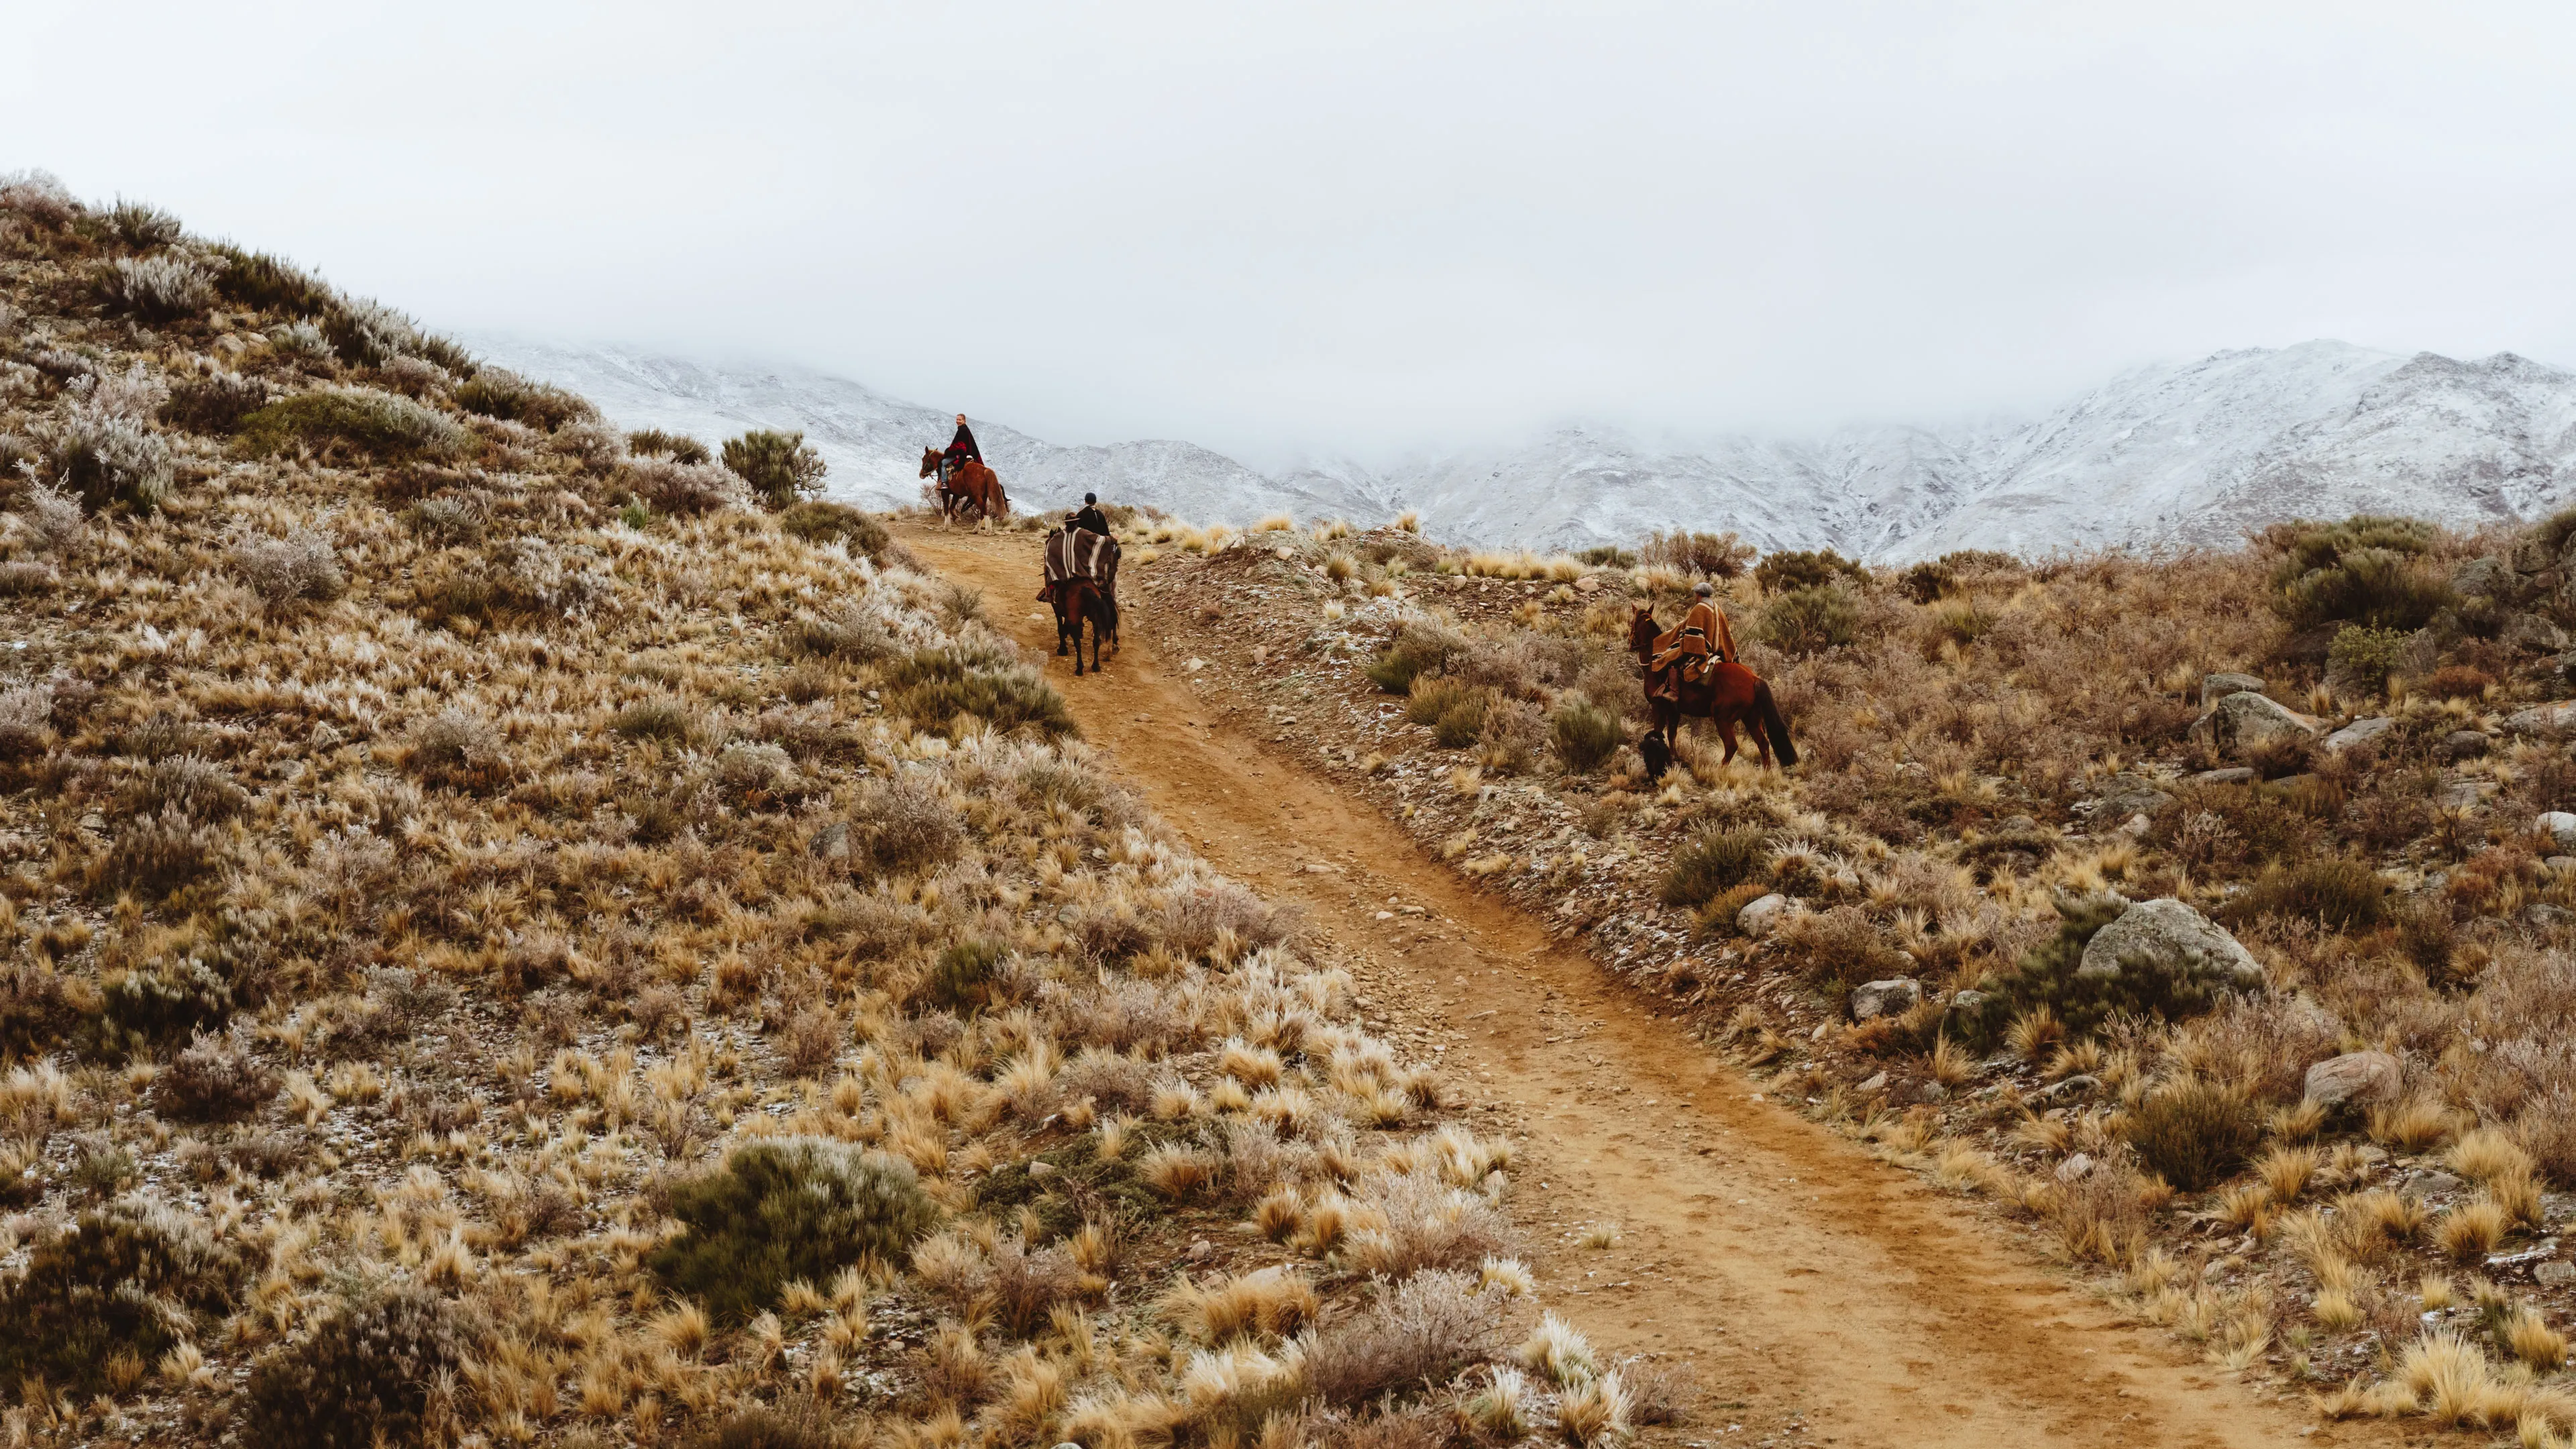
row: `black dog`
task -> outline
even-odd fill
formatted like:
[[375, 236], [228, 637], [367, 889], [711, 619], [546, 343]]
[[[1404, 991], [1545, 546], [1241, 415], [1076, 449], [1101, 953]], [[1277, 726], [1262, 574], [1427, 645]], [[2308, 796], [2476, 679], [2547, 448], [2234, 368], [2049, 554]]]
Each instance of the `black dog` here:
[[1641, 739], [1638, 749], [1650, 781], [1660, 781], [1673, 764], [1673, 755], [1670, 746], [1658, 732], [1650, 730]]

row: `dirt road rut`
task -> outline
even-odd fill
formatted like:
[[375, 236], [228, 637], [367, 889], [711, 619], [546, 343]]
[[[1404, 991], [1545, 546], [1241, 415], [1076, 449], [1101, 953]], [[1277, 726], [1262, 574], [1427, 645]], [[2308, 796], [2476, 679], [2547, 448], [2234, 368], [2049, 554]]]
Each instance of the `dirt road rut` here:
[[[1605, 1349], [1694, 1362], [1709, 1401], [1683, 1437], [1711, 1445], [1776, 1441], [1899, 1446], [2193, 1446], [2396, 1442], [2375, 1425], [2319, 1425], [2305, 1409], [2194, 1361], [2160, 1332], [2133, 1326], [1971, 1212], [1821, 1126], [1775, 1104], [1648, 1000], [1550, 939], [1536, 919], [1475, 892], [1374, 809], [1219, 721], [1219, 708], [1154, 654], [1146, 593], [1131, 574], [1126, 652], [1080, 680], [1053, 653], [1053, 625], [1031, 601], [1040, 568], [1033, 538], [911, 527], [901, 541], [945, 577], [981, 588], [992, 619], [1037, 650], [1088, 736], [1130, 784], [1223, 870], [1307, 911], [1331, 955], [1355, 974], [1372, 1024], [1446, 1068], [1480, 1129], [1490, 1124], [1515, 1141], [1513, 1208], [1531, 1238], [1545, 1291]], [[1591, 1224], [1617, 1224], [1615, 1246], [1583, 1248], [1576, 1238]]]

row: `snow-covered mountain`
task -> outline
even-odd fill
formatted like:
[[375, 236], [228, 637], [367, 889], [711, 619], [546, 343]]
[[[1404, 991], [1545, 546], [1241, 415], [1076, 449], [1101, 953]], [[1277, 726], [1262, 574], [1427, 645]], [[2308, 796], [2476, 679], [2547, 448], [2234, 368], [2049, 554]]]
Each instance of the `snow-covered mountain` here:
[[[1972, 546], [2026, 553], [2112, 545], [2152, 549], [2233, 543], [2249, 528], [2288, 517], [2397, 512], [2462, 525], [2530, 518], [2576, 500], [2576, 375], [2506, 353], [2471, 362], [2324, 342], [2224, 352], [2191, 364], [2137, 369], [2041, 417], [1946, 425], [1849, 427], [1806, 437], [1728, 436], [1655, 446], [1617, 429], [1569, 425], [1528, 441], [1379, 466], [1332, 460], [1269, 478], [1208, 449], [1173, 441], [1062, 448], [979, 421], [978, 436], [1020, 501], [1057, 508], [1088, 490], [1199, 520], [1242, 521], [1277, 510], [1374, 522], [1416, 509], [1435, 537], [1488, 545], [1579, 547], [1676, 527], [1732, 530], [1763, 549], [1823, 547], [1894, 562]], [[832, 463], [835, 492], [877, 504], [914, 498], [920, 448], [947, 436], [946, 417], [818, 373], [772, 368], [720, 368], [640, 354], [477, 338], [472, 343], [494, 362], [583, 391], [621, 425], [683, 429], [711, 439], [753, 425], [804, 429]]]
[[[710, 445], [754, 427], [802, 431], [827, 461], [830, 495], [877, 508], [919, 501], [921, 450], [949, 441], [954, 415], [886, 397], [856, 382], [797, 367], [711, 364], [620, 348], [564, 346], [499, 335], [468, 335], [462, 340], [485, 361], [574, 390], [595, 402], [612, 422], [626, 429], [656, 428], [692, 435]], [[1076, 507], [1085, 491], [1197, 520], [1246, 519], [1284, 510], [1303, 517], [1375, 513], [1370, 500], [1306, 491], [1294, 483], [1271, 480], [1229, 458], [1185, 441], [1150, 440], [1097, 446], [1058, 446], [978, 417], [972, 420], [978, 442], [1019, 509]]]

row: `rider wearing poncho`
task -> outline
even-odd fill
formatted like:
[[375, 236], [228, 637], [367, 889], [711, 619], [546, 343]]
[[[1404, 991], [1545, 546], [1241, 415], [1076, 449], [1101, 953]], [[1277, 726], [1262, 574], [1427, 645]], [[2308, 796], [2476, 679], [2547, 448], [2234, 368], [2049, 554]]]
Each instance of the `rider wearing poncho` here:
[[1106, 536], [1112, 533], [1110, 525], [1103, 512], [1097, 505], [1096, 493], [1086, 493], [1083, 508], [1071, 516], [1069, 523], [1070, 528], [1086, 530]]
[[1736, 662], [1738, 658], [1726, 617], [1712, 602], [1713, 588], [1704, 578], [1695, 586], [1696, 601], [1677, 629], [1656, 639], [1648, 694], [1676, 700], [1684, 683], [1701, 683], [1716, 662]]

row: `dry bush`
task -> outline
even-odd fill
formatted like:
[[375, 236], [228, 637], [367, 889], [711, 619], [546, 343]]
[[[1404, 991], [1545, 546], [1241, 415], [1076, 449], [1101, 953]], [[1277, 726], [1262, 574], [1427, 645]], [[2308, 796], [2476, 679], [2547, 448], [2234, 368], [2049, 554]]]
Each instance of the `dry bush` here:
[[307, 602], [329, 602], [346, 592], [347, 582], [328, 541], [308, 530], [285, 538], [247, 537], [233, 545], [230, 558], [234, 571], [272, 610]]
[[216, 300], [213, 271], [195, 258], [172, 253], [151, 256], [115, 258], [99, 271], [96, 282], [100, 297], [110, 308], [145, 321], [165, 323], [203, 314]]
[[714, 512], [742, 501], [742, 483], [735, 475], [711, 463], [649, 458], [630, 463], [620, 476], [627, 490], [652, 513], [688, 517]]
[[471, 413], [519, 423], [551, 432], [573, 422], [595, 420], [598, 412], [587, 401], [575, 395], [498, 368], [483, 367], [451, 391], [456, 405]]
[[1479, 1290], [1473, 1275], [1462, 1271], [1429, 1271], [1381, 1289], [1379, 1297], [1365, 1312], [1302, 1339], [1307, 1387], [1326, 1404], [1345, 1407], [1374, 1403], [1416, 1387], [1445, 1385], [1464, 1370], [1493, 1360], [1504, 1346], [1503, 1297]]
[[856, 807], [851, 824], [852, 849], [880, 873], [901, 874], [950, 860], [966, 838], [956, 810], [934, 788], [918, 777], [908, 776], [871, 785]]
[[451, 707], [417, 724], [410, 733], [407, 763], [426, 783], [473, 793], [495, 789], [509, 773], [499, 733], [487, 722], [463, 709]]
[[1768, 833], [1756, 830], [1705, 831], [1675, 850], [1657, 892], [1666, 905], [1689, 907], [1701, 905], [1717, 895], [1767, 873], [1772, 842]]
[[255, 1366], [246, 1391], [246, 1427], [253, 1441], [293, 1449], [352, 1449], [372, 1443], [409, 1441], [453, 1410], [442, 1398], [473, 1352], [479, 1336], [476, 1326], [452, 1305], [417, 1287], [399, 1289], [345, 1308], [324, 1319], [304, 1340], [274, 1349]]
[[1518, 1238], [1505, 1217], [1480, 1195], [1450, 1185], [1435, 1172], [1425, 1170], [1390, 1175], [1371, 1184], [1366, 1200], [1384, 1222], [1351, 1232], [1343, 1251], [1348, 1261], [1363, 1272], [1398, 1280], [1433, 1269], [1468, 1269], [1490, 1258], [1513, 1256]]
[[166, 1116], [187, 1121], [231, 1121], [250, 1115], [276, 1096], [281, 1078], [252, 1055], [246, 1038], [238, 1032], [228, 1037], [198, 1036], [153, 1081], [153, 1099], [156, 1109]]

